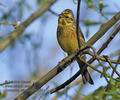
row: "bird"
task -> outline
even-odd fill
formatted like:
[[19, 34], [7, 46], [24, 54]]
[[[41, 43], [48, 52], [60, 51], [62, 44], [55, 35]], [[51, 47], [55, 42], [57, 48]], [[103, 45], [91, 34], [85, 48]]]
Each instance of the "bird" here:
[[[60, 46], [63, 50], [65, 52], [69, 55], [77, 51], [79, 48], [77, 37], [76, 31], [77, 27], [76, 29], [76, 23], [75, 18], [71, 9], [66, 9], [60, 14], [59, 15], [58, 21], [57, 32], [57, 40]], [[89, 73], [87, 67], [82, 74], [82, 79], [84, 84], [88, 82], [93, 85], [94, 83]], [[82, 33], [82, 32], [79, 31], [79, 37], [80, 43], [80, 47], [85, 43], [85, 39]], [[80, 59], [81, 56], [78, 56], [76, 60], [81, 70], [84, 66], [86, 64], [82, 61]], [[85, 54], [84, 56], [81, 57], [85, 60], [86, 58]]]

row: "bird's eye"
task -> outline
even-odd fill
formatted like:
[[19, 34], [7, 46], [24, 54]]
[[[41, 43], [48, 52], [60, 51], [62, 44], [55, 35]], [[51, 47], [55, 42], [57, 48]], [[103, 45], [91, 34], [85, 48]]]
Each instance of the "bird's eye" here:
[[69, 16], [66, 16], [66, 18], [69, 18]]

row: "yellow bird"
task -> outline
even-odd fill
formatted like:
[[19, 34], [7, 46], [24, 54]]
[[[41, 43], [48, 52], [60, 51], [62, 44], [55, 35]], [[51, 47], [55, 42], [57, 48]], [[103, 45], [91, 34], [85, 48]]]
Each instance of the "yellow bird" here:
[[[69, 55], [73, 53], [79, 48], [78, 45], [77, 37], [76, 32], [76, 24], [75, 19], [73, 13], [70, 9], [67, 9], [63, 11], [59, 16], [58, 22], [57, 33], [57, 39], [59, 44], [64, 51]], [[95, 84], [94, 83], [87, 69], [86, 68], [82, 75], [83, 83], [86, 83], [87, 81], [91, 84]], [[80, 35], [79, 40], [80, 38], [80, 43], [82, 46], [85, 42], [85, 40], [83, 35], [80, 31], [79, 33]], [[85, 63], [81, 61], [79, 57], [78, 56], [77, 61], [78, 63], [80, 68], [82, 69], [84, 67]], [[85, 56], [81, 57], [85, 60]]]

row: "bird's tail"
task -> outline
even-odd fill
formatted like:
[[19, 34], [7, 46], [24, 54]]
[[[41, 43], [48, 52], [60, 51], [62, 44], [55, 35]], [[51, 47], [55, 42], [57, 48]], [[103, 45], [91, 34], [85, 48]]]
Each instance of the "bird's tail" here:
[[[90, 84], [94, 84], [94, 83], [87, 69], [88, 68], [86, 68], [83, 73], [82, 75], [83, 83], [86, 84], [84, 83], [89, 82]], [[82, 69], [85, 65], [85, 63], [81, 61], [79, 60], [81, 59], [77, 59], [77, 61], [79, 65], [80, 69]]]

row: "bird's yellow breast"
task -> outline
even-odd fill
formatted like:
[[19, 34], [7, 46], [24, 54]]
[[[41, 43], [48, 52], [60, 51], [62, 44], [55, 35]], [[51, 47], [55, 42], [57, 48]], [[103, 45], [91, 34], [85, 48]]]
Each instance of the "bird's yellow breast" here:
[[69, 54], [73, 53], [74, 52], [78, 49], [78, 44], [76, 34], [76, 30], [72, 27], [65, 27], [62, 29], [58, 28], [57, 37], [59, 43], [62, 49]]

